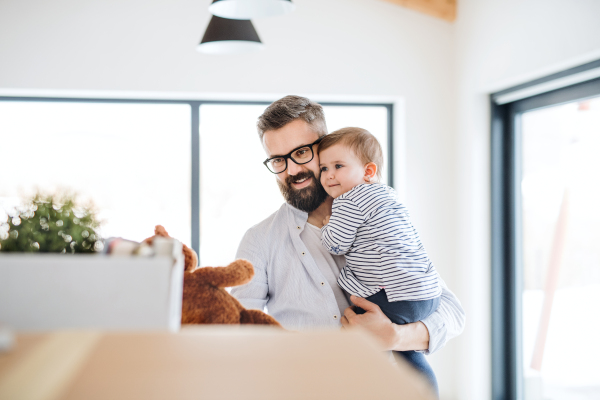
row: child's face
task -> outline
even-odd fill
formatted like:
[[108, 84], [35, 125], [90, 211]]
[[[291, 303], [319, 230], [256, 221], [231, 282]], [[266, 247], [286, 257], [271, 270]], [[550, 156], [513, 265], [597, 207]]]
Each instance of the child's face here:
[[325, 190], [331, 197], [335, 198], [347, 192], [358, 185], [368, 182], [368, 176], [366, 181], [365, 179], [366, 175], [365, 166], [352, 150], [342, 144], [335, 144], [319, 153], [320, 169], [321, 173], [320, 177], [320, 181]]

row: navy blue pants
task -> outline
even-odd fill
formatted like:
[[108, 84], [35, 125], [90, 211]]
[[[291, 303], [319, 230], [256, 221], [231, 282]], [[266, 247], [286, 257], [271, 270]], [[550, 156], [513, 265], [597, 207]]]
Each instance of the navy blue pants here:
[[[440, 301], [439, 297], [430, 300], [418, 301], [401, 301], [389, 302], [384, 289], [365, 299], [378, 305], [386, 316], [394, 323], [401, 325], [419, 321], [427, 317], [437, 309]], [[425, 376], [431, 384], [435, 391], [439, 395], [437, 380], [431, 367], [423, 354], [415, 351], [394, 351], [395, 356], [404, 359]], [[355, 312], [362, 315], [366, 311], [355, 305]]]

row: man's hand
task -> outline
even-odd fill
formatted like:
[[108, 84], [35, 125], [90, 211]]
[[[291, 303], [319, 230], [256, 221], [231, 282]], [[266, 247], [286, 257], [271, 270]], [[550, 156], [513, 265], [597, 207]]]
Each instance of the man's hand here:
[[344, 328], [350, 328], [359, 327], [364, 329], [377, 338], [385, 350], [390, 350], [394, 349], [397, 342], [395, 326], [385, 314], [381, 310], [379, 306], [363, 298], [360, 298], [353, 295], [350, 299], [357, 306], [365, 310], [366, 314], [356, 314], [351, 307], [345, 308], [344, 315], [340, 320]]
[[422, 322], [418, 322], [404, 325], [396, 325], [382, 312], [379, 306], [363, 298], [351, 296], [351, 301], [357, 306], [365, 310], [365, 314], [356, 314], [351, 306], [345, 309], [344, 316], [340, 319], [344, 328], [349, 328], [360, 327], [376, 337], [381, 344], [384, 350], [395, 350], [399, 351], [418, 350], [423, 350], [428, 349], [429, 341], [429, 333], [426, 327]]

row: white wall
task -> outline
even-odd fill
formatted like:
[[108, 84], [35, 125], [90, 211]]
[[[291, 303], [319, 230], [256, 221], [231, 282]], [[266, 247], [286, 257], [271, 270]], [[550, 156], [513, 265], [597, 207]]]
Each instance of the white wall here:
[[[436, 266], [451, 288], [457, 286], [456, 266], [455, 109], [454, 28], [452, 24], [377, 0], [295, 0], [297, 10], [286, 16], [255, 21], [255, 26], [267, 48], [263, 53], [241, 56], [217, 57], [198, 54], [195, 49], [210, 18], [207, 10], [210, 0], [2, 0], [0, 4], [0, 95], [31, 89], [35, 92], [84, 91], [178, 93], [182, 96], [196, 97], [208, 93], [234, 97], [270, 94], [307, 94], [321, 98], [336, 95], [400, 97], [404, 99], [406, 120], [397, 132], [405, 132], [406, 158], [397, 162], [406, 178], [407, 200], [415, 224]], [[444, 398], [454, 398], [456, 377], [455, 350], [457, 341], [452, 341], [438, 354], [432, 357]]]
[[474, 400], [490, 398], [490, 193], [489, 94], [545, 75], [600, 58], [600, 2], [593, 0], [502, 0], [459, 0], [458, 20], [455, 25], [458, 98], [456, 155], [458, 164], [457, 176], [458, 218], [461, 222], [457, 234], [459, 277], [458, 294], [467, 312], [467, 326], [464, 334], [457, 340], [461, 354], [456, 395], [457, 399]]

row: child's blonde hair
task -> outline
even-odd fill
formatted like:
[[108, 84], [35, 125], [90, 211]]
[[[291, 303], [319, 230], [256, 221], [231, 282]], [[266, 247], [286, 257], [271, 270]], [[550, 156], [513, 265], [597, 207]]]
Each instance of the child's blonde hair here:
[[381, 180], [381, 173], [383, 165], [383, 154], [382, 149], [378, 141], [370, 132], [365, 129], [354, 127], [347, 127], [335, 131], [323, 137], [318, 146], [318, 153], [336, 144], [342, 144], [348, 147], [359, 159], [364, 164], [371, 162], [375, 163], [377, 167], [376, 175], [378, 180]]

